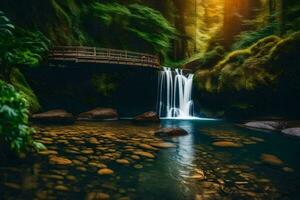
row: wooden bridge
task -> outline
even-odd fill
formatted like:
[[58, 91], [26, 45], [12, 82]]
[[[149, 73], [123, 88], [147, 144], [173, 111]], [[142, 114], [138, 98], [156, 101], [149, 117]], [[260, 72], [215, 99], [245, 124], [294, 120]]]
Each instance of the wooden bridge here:
[[160, 61], [158, 56], [153, 55], [145, 53], [140, 53], [131, 51], [101, 48], [92, 47], [70, 46], [56, 46], [50, 51], [49, 60], [72, 61], [79, 63], [104, 63], [111, 64], [130, 65], [140, 67], [148, 67], [160, 69]]

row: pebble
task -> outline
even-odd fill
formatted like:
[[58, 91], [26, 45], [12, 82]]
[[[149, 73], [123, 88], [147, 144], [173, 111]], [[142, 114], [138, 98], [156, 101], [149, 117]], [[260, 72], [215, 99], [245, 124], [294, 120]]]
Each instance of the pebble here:
[[50, 155], [49, 160], [51, 164], [66, 165], [72, 164], [72, 161], [64, 157], [52, 156], [51, 157]]
[[144, 156], [144, 157], [151, 158], [155, 158], [155, 157], [152, 153], [141, 151], [135, 151], [137, 152], [133, 152], [137, 155]]
[[127, 160], [125, 159], [124, 159], [117, 159], [116, 162], [120, 164], [125, 164], [126, 165], [131, 163]]
[[99, 171], [97, 173], [101, 175], [110, 175], [114, 173], [114, 171], [108, 168], [104, 168], [104, 169], [97, 170]]

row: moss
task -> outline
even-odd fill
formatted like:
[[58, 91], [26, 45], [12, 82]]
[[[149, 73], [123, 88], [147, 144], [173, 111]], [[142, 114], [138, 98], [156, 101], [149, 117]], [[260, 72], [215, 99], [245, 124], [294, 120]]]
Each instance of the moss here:
[[13, 68], [10, 74], [10, 82], [17, 90], [21, 92], [29, 103], [29, 111], [33, 113], [39, 111], [41, 108], [37, 97], [32, 90], [28, 84], [25, 78], [21, 72], [16, 68]]
[[93, 75], [92, 79], [92, 83], [96, 90], [98, 92], [104, 96], [109, 96], [116, 90], [117, 86], [114, 80], [113, 81], [113, 77], [107, 74], [103, 74], [99, 75]]
[[190, 58], [184, 61], [183, 62], [182, 64], [184, 69], [189, 69], [187, 70], [195, 71], [201, 69], [206, 69], [211, 68], [215, 65], [223, 58], [225, 51], [225, 49], [221, 46], [216, 46], [216, 47], [209, 51], [205, 53], [199, 53], [194, 55]]
[[272, 74], [269, 70], [269, 65], [268, 63], [271, 57], [270, 53], [271, 49], [281, 41], [280, 37], [274, 36], [269, 36], [259, 40], [254, 44], [246, 49], [238, 50], [231, 52], [222, 60], [209, 71], [197, 72], [196, 78], [200, 79], [201, 88], [205, 88], [209, 92], [235, 91], [248, 90], [253, 90], [258, 87], [262, 85], [266, 85], [275, 80], [278, 74]]

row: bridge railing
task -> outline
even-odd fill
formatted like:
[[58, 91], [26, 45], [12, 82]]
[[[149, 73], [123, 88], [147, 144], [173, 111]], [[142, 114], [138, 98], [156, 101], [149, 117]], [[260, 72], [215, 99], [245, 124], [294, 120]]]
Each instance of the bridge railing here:
[[91, 47], [67, 46], [55, 46], [50, 52], [49, 58], [53, 60], [71, 60], [77, 62], [89, 62], [102, 63], [125, 64], [130, 65], [145, 66], [150, 67], [159, 68], [160, 64], [159, 57], [154, 55], [124, 50], [111, 49]]

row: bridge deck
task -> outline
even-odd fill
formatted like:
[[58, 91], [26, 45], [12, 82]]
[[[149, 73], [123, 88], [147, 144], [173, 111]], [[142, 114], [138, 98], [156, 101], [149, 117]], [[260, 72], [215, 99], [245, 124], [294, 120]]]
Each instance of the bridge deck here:
[[69, 46], [56, 46], [50, 51], [49, 60], [54, 60], [69, 61], [80, 62], [103, 63], [116, 64], [131, 65], [143, 67], [150, 67], [160, 69], [160, 64], [159, 57], [151, 54], [134, 52], [133, 51], [121, 50], [101, 48], [91, 47]]

